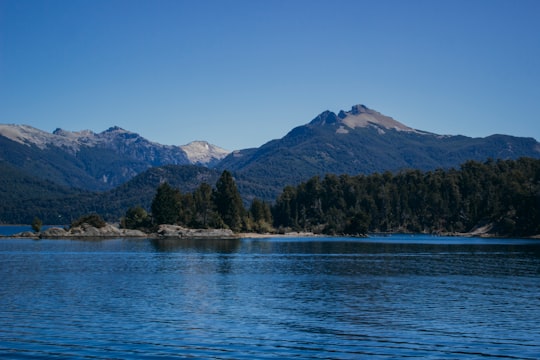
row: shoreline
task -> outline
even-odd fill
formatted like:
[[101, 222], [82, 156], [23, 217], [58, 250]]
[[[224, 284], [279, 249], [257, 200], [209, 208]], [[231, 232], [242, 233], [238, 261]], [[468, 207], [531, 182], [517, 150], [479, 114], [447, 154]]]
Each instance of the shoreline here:
[[306, 232], [275, 233], [233, 233], [226, 235], [221, 235], [213, 233], [206, 233], [202, 232], [192, 235], [161, 235], [157, 233], [146, 233], [134, 235], [122, 233], [108, 234], [74, 234], [52, 235], [47, 236], [39, 233], [24, 232], [10, 235], [0, 235], [0, 240], [5, 239], [28, 239], [39, 240], [43, 239], [64, 240], [70, 239], [75, 240], [109, 240], [122, 238], [123, 239], [145, 239], [168, 240], [203, 240], [207, 239], [218, 240], [243, 239], [300, 238], [349, 238], [368, 239], [372, 237], [386, 237], [398, 235], [420, 235], [440, 237], [459, 238], [505, 239], [540, 240], [540, 235], [522, 237], [487, 234], [457, 233], [436, 233], [432, 234], [420, 233], [405, 233], [401, 232], [389, 233], [369, 233], [363, 236], [337, 235], [318, 234]]
[[540, 239], [540, 235], [518, 237], [491, 233], [487, 228], [476, 229], [466, 233], [448, 232], [426, 233], [394, 232], [376, 232], [359, 235], [338, 235], [318, 234], [310, 232], [300, 232], [294, 231], [283, 233], [264, 233], [246, 232], [236, 233], [228, 229], [193, 229], [175, 225], [160, 225], [156, 232], [148, 233], [139, 230], [121, 229], [111, 224], [98, 228], [86, 224], [68, 229], [52, 226], [41, 232], [26, 231], [9, 235], [0, 235], [0, 239], [7, 238], [50, 239], [101, 239], [134, 238], [163, 239], [247, 239], [284, 238], [311, 238], [332, 237], [365, 238], [376, 236], [409, 235], [424, 235], [448, 237], [472, 238], [531, 239]]

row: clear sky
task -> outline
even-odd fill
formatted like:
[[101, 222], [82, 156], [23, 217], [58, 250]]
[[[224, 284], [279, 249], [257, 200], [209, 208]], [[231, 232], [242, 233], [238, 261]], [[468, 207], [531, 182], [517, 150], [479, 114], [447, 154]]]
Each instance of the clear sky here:
[[195, 140], [205, 140], [229, 150], [257, 147], [272, 139], [280, 138], [294, 127], [307, 123], [324, 110], [349, 110], [353, 104], [363, 104], [414, 128], [441, 134], [460, 134], [476, 137], [499, 133], [540, 138], [540, 1], [536, 0], [372, 0], [184, 0], [0, 0], [0, 123], [27, 124], [49, 132], [58, 127], [73, 131], [88, 129], [99, 132], [116, 125], [163, 144], [182, 145]]

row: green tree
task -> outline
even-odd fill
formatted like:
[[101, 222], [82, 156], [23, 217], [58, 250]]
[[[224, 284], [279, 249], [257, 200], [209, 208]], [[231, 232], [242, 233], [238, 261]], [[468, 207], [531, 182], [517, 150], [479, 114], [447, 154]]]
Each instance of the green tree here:
[[250, 207], [249, 213], [253, 222], [253, 230], [260, 232], [268, 232], [272, 231], [272, 221], [273, 223], [270, 207], [268, 204], [256, 198], [254, 198]]
[[213, 194], [213, 198], [216, 209], [224, 224], [234, 231], [239, 231], [242, 229], [245, 212], [240, 194], [231, 173], [225, 169], [216, 183], [216, 188]]
[[194, 212], [192, 222], [193, 226], [202, 228], [206, 228], [217, 225], [215, 222], [216, 214], [214, 209], [214, 205], [212, 197], [212, 188], [208, 183], [203, 183], [193, 192]]
[[87, 224], [96, 228], [101, 228], [106, 226], [106, 222], [104, 220], [99, 214], [93, 213], [91, 214], [84, 215], [77, 219], [72, 222], [71, 227], [76, 227], [80, 226], [84, 224]]
[[125, 216], [122, 220], [122, 224], [124, 228], [131, 229], [136, 229], [145, 230], [151, 227], [151, 219], [149, 215], [146, 210], [141, 207], [142, 206], [137, 205], [137, 206], [129, 208], [126, 212]]
[[345, 229], [345, 233], [351, 235], [363, 235], [367, 233], [369, 228], [370, 219], [369, 215], [363, 212], [359, 212], [352, 217], [347, 223]]
[[298, 211], [297, 188], [290, 186], [286, 186], [281, 194], [276, 201], [272, 209], [272, 212], [274, 220], [274, 226], [280, 228], [278, 227], [297, 229], [299, 228], [298, 223], [298, 218], [299, 216]]
[[41, 219], [37, 217], [34, 217], [34, 218], [31, 225], [32, 229], [36, 232], [40, 232], [43, 224]]
[[151, 208], [154, 225], [167, 224], [177, 224], [180, 215], [181, 205], [181, 195], [179, 190], [172, 188], [167, 182], [163, 182], [158, 188], [155, 196], [152, 201]]

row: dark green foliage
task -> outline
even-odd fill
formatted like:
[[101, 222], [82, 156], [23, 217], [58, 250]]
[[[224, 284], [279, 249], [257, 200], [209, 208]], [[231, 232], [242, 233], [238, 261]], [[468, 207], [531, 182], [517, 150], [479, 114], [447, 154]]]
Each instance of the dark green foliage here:
[[274, 225], [279, 228], [287, 228], [331, 234], [360, 234], [368, 232], [466, 232], [483, 223], [491, 223], [495, 225], [494, 234], [521, 236], [540, 234], [540, 160], [523, 158], [516, 160], [489, 160], [484, 163], [469, 161], [463, 164], [460, 170], [439, 170], [424, 172], [413, 170], [402, 171], [395, 174], [388, 172], [381, 174], [350, 176], [326, 175], [322, 180], [316, 176], [296, 187], [286, 186], [273, 207]]
[[[72, 210], [71, 205], [79, 206], [71, 200], [74, 198], [85, 198], [89, 193], [79, 190], [59, 185], [47, 180], [42, 180], [16, 168], [6, 162], [0, 161], [0, 223], [23, 224], [30, 224], [37, 215], [44, 223], [51, 224], [64, 224], [70, 221], [69, 211]], [[79, 214], [88, 213], [88, 210]]]
[[152, 202], [151, 206], [153, 221], [155, 225], [166, 224], [175, 224], [179, 221], [181, 206], [181, 194], [179, 190], [172, 188], [169, 184], [165, 182], [158, 187], [157, 192]]
[[183, 192], [190, 192], [195, 190], [202, 182], [215, 183], [220, 176], [220, 172], [202, 167], [173, 165], [149, 169], [126, 183], [112, 190], [106, 192], [94, 193], [60, 186], [49, 181], [39, 179], [24, 172], [4, 162], [0, 162], [0, 223], [21, 224], [30, 224], [34, 216], [40, 217], [45, 224], [65, 225], [70, 223], [74, 219], [88, 213], [95, 212], [101, 215], [108, 221], [115, 222], [125, 215], [126, 209], [138, 204], [144, 209], [149, 211], [152, 200], [160, 183], [165, 180], [172, 186]]
[[247, 230], [249, 230], [261, 233], [270, 232], [272, 231], [272, 224], [273, 220], [272, 218], [271, 209], [268, 203], [262, 201], [257, 198], [253, 200], [249, 210], [249, 216], [250, 222]]
[[218, 218], [212, 198], [213, 192], [212, 188], [208, 183], [203, 183], [197, 188], [193, 194], [193, 210], [192, 219], [190, 223], [194, 228], [207, 228], [216, 226], [220, 222], [216, 219]]
[[[0, 162], [0, 223], [31, 223], [34, 217], [38, 217], [48, 224], [65, 224], [84, 214], [97, 213], [109, 221], [117, 221], [123, 214], [127, 220], [129, 213], [136, 225], [137, 213], [150, 208], [153, 199], [157, 196], [156, 189], [164, 179], [169, 183], [169, 197], [175, 199], [167, 211], [156, 207], [159, 220], [197, 228], [218, 228], [227, 226], [236, 231], [271, 231], [273, 225], [280, 230], [301, 230], [332, 234], [346, 234], [355, 235], [367, 232], [466, 232], [481, 224], [491, 223], [495, 225], [493, 232], [502, 235], [525, 236], [540, 233], [540, 160], [528, 158], [515, 160], [489, 160], [485, 162], [468, 161], [458, 169], [426, 171], [406, 170], [395, 173], [389, 172], [353, 176], [345, 175], [316, 176], [296, 186], [285, 186], [268, 215], [268, 204], [257, 198], [252, 198], [249, 212], [245, 212], [235, 180], [230, 172], [219, 173], [213, 170], [192, 166], [169, 166], [151, 169], [112, 191], [94, 194], [62, 187], [50, 182], [37, 179], [5, 163]], [[135, 204], [140, 204], [140, 209], [131, 213], [124, 212]], [[207, 184], [218, 181], [214, 190]], [[238, 185], [248, 184], [248, 179], [240, 176], [244, 180]]]
[[96, 228], [101, 228], [107, 225], [106, 224], [106, 223], [103, 219], [99, 214], [88, 214], [83, 216], [72, 222], [71, 227], [76, 227], [84, 225], [82, 224], [87, 224]]
[[34, 232], [40, 232], [43, 224], [42, 220], [37, 217], [35, 217], [32, 222], [31, 226]]
[[225, 171], [218, 180], [214, 190], [206, 183], [201, 184], [193, 193], [181, 194], [179, 190], [171, 187], [168, 183], [164, 183], [159, 186], [152, 202], [152, 214], [154, 221], [154, 225], [165, 224], [172, 224], [200, 228], [217, 228], [228, 227], [236, 232], [246, 228], [247, 219], [240, 195], [231, 174]]
[[241, 197], [235, 182], [230, 172], [225, 170], [217, 182], [213, 195], [213, 201], [218, 214], [225, 224], [233, 231], [240, 231], [243, 227], [243, 219], [245, 215], [245, 211]]
[[152, 225], [152, 220], [147, 211], [138, 205], [139, 206], [131, 207], [127, 210], [122, 222], [123, 227], [128, 229], [149, 230]]

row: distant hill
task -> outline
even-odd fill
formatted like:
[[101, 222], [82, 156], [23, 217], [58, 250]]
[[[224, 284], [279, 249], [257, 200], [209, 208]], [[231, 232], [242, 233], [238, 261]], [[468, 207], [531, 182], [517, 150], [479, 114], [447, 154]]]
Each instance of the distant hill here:
[[236, 173], [240, 183], [245, 179], [257, 184], [254, 188], [245, 189], [244, 194], [260, 197], [267, 200], [273, 200], [281, 191], [285, 185], [294, 185], [316, 175], [323, 175], [328, 173], [353, 175], [407, 169], [427, 170], [456, 167], [468, 160], [484, 161], [489, 158], [498, 159], [515, 159], [521, 157], [540, 158], [540, 145], [534, 138], [523, 138], [504, 135], [494, 135], [483, 138], [473, 138], [462, 136], [438, 135], [411, 128], [387, 116], [361, 105], [355, 105], [349, 112], [341, 111], [337, 114], [329, 111], [323, 112], [309, 123], [295, 128], [281, 139], [271, 141], [258, 148], [235, 151], [230, 154], [218, 164], [218, 169], [227, 169]]
[[4, 161], [0, 161], [0, 224], [30, 224], [33, 218], [36, 216], [42, 219], [47, 218], [49, 224], [65, 223], [66, 219], [66, 214], [69, 214], [74, 201], [68, 201], [67, 199], [88, 197], [91, 193], [65, 186], [59, 185], [51, 181], [36, 177], [21, 170]]
[[11, 224], [29, 224], [36, 215], [47, 224], [69, 224], [73, 220], [83, 215], [91, 213], [98, 213], [111, 222], [118, 221], [128, 208], [137, 205], [149, 209], [151, 202], [160, 183], [165, 181], [184, 192], [193, 192], [203, 181], [213, 186], [219, 177], [219, 171], [193, 165], [170, 165], [148, 169], [127, 182], [111, 190], [103, 192], [91, 192], [64, 187], [26, 174], [8, 164], [0, 162], [0, 200], [0, 223]]
[[207, 166], [212, 166], [228, 154], [227, 151], [202, 141], [193, 142], [183, 146], [161, 145], [147, 140], [139, 135], [117, 127], [112, 127], [101, 133], [97, 134], [90, 131], [71, 132], [60, 129], [50, 133], [25, 125], [0, 125], [0, 160], [39, 178], [47, 179], [61, 185], [89, 190], [107, 190], [124, 183], [135, 176], [151, 167], [173, 164], [178, 165], [186, 165], [193, 164]]

